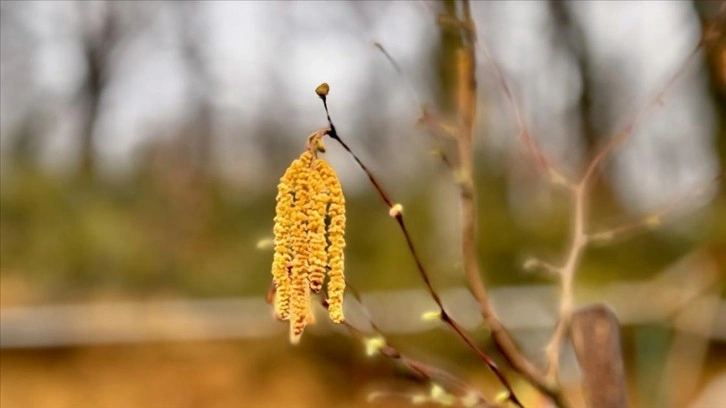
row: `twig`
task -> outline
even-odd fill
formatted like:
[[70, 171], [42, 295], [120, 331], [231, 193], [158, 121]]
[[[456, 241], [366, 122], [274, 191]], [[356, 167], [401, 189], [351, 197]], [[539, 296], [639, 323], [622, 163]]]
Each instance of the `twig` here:
[[677, 81], [684, 73], [689, 64], [698, 54], [704, 44], [703, 38], [694, 47], [678, 70], [673, 75], [648, 103], [634, 115], [632, 117], [615, 136], [610, 138], [606, 143], [596, 154], [588, 166], [579, 184], [586, 186], [596, 170], [604, 159], [613, 151], [624, 143], [632, 133], [635, 127], [640, 124], [643, 118], [649, 111], [662, 104], [662, 101], [665, 95], [674, 85]]
[[[560, 319], [546, 348], [548, 359], [547, 379], [543, 384], [556, 383], [560, 345], [568, 329], [572, 308], [572, 284], [580, 259], [591, 238], [600, 239], [609, 235], [618, 235], [637, 228], [642, 224], [638, 223], [595, 235], [586, 235], [586, 222], [587, 196], [595, 171], [605, 159], [611, 153], [627, 139], [649, 110], [660, 104], [664, 96], [684, 73], [690, 61], [694, 59], [707, 39], [705, 35], [694, 48], [679, 69], [643, 109], [636, 113], [615, 136], [611, 138], [594, 156], [578, 182], [571, 182], [554, 169], [532, 137], [521, 110], [501, 69], [491, 56], [485, 45], [481, 44], [478, 47], [492, 66], [498, 82], [514, 111], [520, 138], [529, 149], [539, 165], [548, 171], [552, 183], [566, 186], [570, 192], [574, 210], [571, 225], [572, 232], [564, 264], [558, 270], [561, 277], [562, 296], [560, 306]], [[526, 376], [536, 384], [541, 380], [538, 375]], [[654, 223], [652, 218], [641, 221], [646, 225]], [[720, 13], [726, 11], [726, 7], [722, 7]]]
[[[589, 243], [591, 235], [586, 235], [587, 223], [587, 203], [588, 193], [593, 183], [593, 176], [596, 170], [609, 155], [626, 141], [648, 111], [661, 104], [663, 97], [674, 85], [683, 74], [691, 61], [696, 57], [704, 42], [700, 40], [684, 61], [678, 70], [643, 108], [636, 112], [632, 117], [614, 137], [610, 138], [591, 160], [580, 180], [571, 187], [573, 205], [574, 209], [572, 222], [570, 242], [560, 274], [561, 292], [558, 323], [546, 347], [547, 361], [548, 359], [547, 377], [555, 381], [559, 370], [559, 358], [561, 345], [569, 328], [572, 311], [573, 299], [572, 287], [575, 274], [583, 254]], [[626, 226], [615, 232], [623, 232], [632, 228]]]
[[428, 292], [440, 310], [441, 320], [445, 323], [472, 349], [482, 362], [492, 371], [508, 392], [508, 399], [519, 407], [523, 406], [517, 397], [511, 385], [497, 365], [489, 356], [478, 347], [471, 337], [466, 334], [462, 328], [451, 316], [447, 311], [439, 295], [431, 283], [430, 276], [426, 270], [416, 249], [405, 223], [403, 213], [399, 204], [394, 204], [375, 178], [372, 173], [352, 151], [339, 135], [331, 119], [327, 105], [327, 87], [325, 92], [317, 92], [323, 102], [329, 124], [327, 135], [338, 142], [353, 157], [356, 162], [366, 174], [376, 190], [389, 209], [389, 214], [395, 219], [403, 234], [420, 276], [424, 282]]
[[[363, 310], [377, 336], [372, 339], [362, 331], [347, 321], [342, 323], [351, 335], [360, 341], [368, 348], [369, 342], [377, 342], [371, 352], [376, 352], [394, 361], [398, 362], [415, 374], [419, 379], [428, 381], [434, 384], [440, 384], [447, 390], [458, 395], [458, 398], [475, 398], [473, 406], [486, 408], [499, 406], [490, 403], [480, 394], [458, 377], [442, 369], [434, 367], [405, 355], [387, 340], [380, 329], [370, 317], [369, 313], [363, 304], [359, 293], [348, 285], [349, 291], [358, 302]], [[326, 309], [328, 305], [327, 300], [321, 296], [321, 303]]]
[[475, 24], [471, 17], [470, 4], [465, 0], [463, 4], [463, 21], [465, 45], [459, 56], [459, 108], [460, 132], [458, 140], [459, 164], [459, 181], [461, 204], [462, 254], [465, 276], [471, 291], [479, 305], [481, 314], [489, 327], [496, 345], [510, 364], [538, 389], [549, 397], [559, 406], [568, 406], [556, 383], [547, 380], [527, 358], [523, 356], [507, 331], [494, 312], [485, 286], [481, 277], [481, 273], [476, 253], [476, 235], [475, 228], [477, 224], [476, 195], [473, 180], [473, 159], [472, 140], [476, 109], [476, 78], [474, 68], [476, 64], [475, 50], [476, 44]]
[[[476, 86], [473, 68], [475, 64], [474, 55], [469, 51], [470, 62], [460, 77], [465, 91], [460, 93], [460, 101], [469, 106], [466, 116], [467, 126], [447, 127], [423, 106], [420, 122], [424, 123], [433, 133], [456, 141], [460, 160], [466, 162], [457, 170], [454, 164], [443, 152], [440, 157], [445, 165], [454, 175], [460, 189], [462, 212], [462, 253], [464, 261], [464, 268], [470, 289], [480, 307], [480, 311], [491, 333], [494, 343], [510, 365], [523, 376], [541, 392], [551, 398], [557, 405], [565, 407], [566, 403], [556, 383], [549, 382], [525, 356], [521, 353], [504, 326], [499, 320], [490, 303], [486, 289], [481, 279], [476, 256], [475, 234], [476, 216], [475, 197], [473, 185], [473, 165], [471, 153], [471, 140], [475, 116]], [[403, 75], [392, 56], [379, 44], [378, 46], [399, 75]], [[460, 29], [466, 29], [466, 24], [448, 19], [447, 22]], [[476, 43], [475, 35], [467, 35], [470, 51]], [[520, 122], [523, 135], [530, 135], [522, 119]], [[460, 139], [464, 131], [468, 135], [463, 145]], [[470, 20], [468, 25], [473, 26], [474, 22]], [[462, 54], [462, 59], [468, 57]], [[512, 97], [512, 103], [517, 106]], [[565, 179], [560, 175], [560, 181]], [[535, 147], [534, 152], [540, 151]]]
[[529, 150], [531, 155], [534, 157], [537, 164], [544, 172], [550, 176], [550, 179], [560, 184], [567, 179], [560, 172], [556, 170], [552, 164], [547, 158], [537, 144], [527, 123], [520, 107], [500, 66], [491, 55], [488, 48], [484, 42], [477, 42], [477, 47], [491, 66], [497, 81], [503, 92], [514, 113], [519, 133], [518, 137]]
[[399, 65], [379, 42], [375, 42], [373, 45], [382, 53], [389, 63], [393, 66], [395, 70], [406, 85], [407, 90], [411, 98], [415, 101], [417, 106], [421, 107], [423, 109], [424, 106], [421, 99], [413, 86], [406, 76], [404, 75], [403, 71]]
[[609, 243], [633, 234], [641, 230], [657, 227], [662, 223], [664, 218], [683, 207], [688, 201], [696, 198], [708, 190], [708, 188], [722, 180], [723, 174], [715, 177], [707, 182], [697, 186], [688, 192], [677, 197], [671, 200], [659, 209], [642, 218], [597, 232], [588, 233], [588, 241], [594, 244], [600, 244]]
[[572, 287], [575, 273], [588, 241], [585, 231], [586, 217], [586, 203], [587, 195], [583, 184], [578, 184], [572, 191], [574, 204], [573, 219], [571, 223], [571, 236], [565, 262], [560, 271], [561, 292], [560, 296], [559, 319], [552, 336], [546, 347], [548, 365], [546, 376], [552, 381], [557, 381], [557, 376], [559, 369], [559, 355], [561, 343], [568, 329], [572, 312], [573, 300]]

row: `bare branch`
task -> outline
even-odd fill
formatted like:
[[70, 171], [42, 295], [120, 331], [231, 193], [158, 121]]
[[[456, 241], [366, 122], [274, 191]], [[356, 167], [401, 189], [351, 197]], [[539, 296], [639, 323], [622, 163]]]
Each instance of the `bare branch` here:
[[521, 403], [514, 392], [512, 386], [496, 364], [485, 352], [478, 347], [471, 337], [466, 334], [458, 323], [448, 313], [438, 293], [434, 288], [430, 278], [416, 249], [411, 236], [406, 226], [401, 205], [393, 202], [372, 173], [352, 151], [348, 145], [342, 140], [335, 127], [330, 116], [327, 105], [327, 92], [317, 92], [324, 104], [329, 127], [326, 134], [336, 141], [347, 151], [366, 174], [381, 198], [388, 207], [390, 216], [394, 218], [399, 226], [405, 238], [409, 251], [414, 259], [419, 274], [423, 281], [428, 292], [439, 308], [441, 313], [441, 320], [447, 324], [475, 353], [495, 375], [507, 390], [509, 400], [518, 406], [522, 407]]
[[459, 157], [459, 183], [461, 204], [462, 254], [465, 276], [471, 291], [479, 305], [481, 314], [491, 331], [494, 342], [510, 364], [538, 389], [550, 397], [558, 406], [566, 406], [566, 402], [555, 383], [546, 379], [521, 353], [496, 315], [491, 304], [486, 288], [483, 282], [477, 256], [475, 227], [477, 223], [476, 196], [473, 180], [473, 157], [472, 142], [474, 123], [476, 116], [476, 77], [474, 68], [476, 64], [476, 35], [475, 24], [471, 17], [469, 1], [463, 1], [463, 19], [461, 23], [465, 28], [463, 35], [465, 47], [460, 51], [458, 60], [459, 68], [458, 76], [459, 110], [459, 135], [457, 142]]
[[550, 276], [559, 276], [562, 272], [562, 267], [558, 266], [546, 261], [536, 258], [528, 258], [524, 263], [523, 268], [527, 271], [535, 271], [540, 270], [546, 272]]
[[692, 61], [697, 57], [699, 52], [704, 44], [704, 39], [697, 43], [679, 68], [665, 84], [650, 100], [644, 107], [635, 113], [629, 121], [612, 137], [607, 142], [595, 155], [590, 162], [580, 182], [581, 185], [587, 185], [589, 181], [598, 167], [611, 153], [625, 142], [647, 114], [653, 109], [662, 105], [664, 96], [678, 81], [683, 75]]
[[588, 242], [585, 232], [586, 220], [586, 204], [587, 194], [583, 185], [579, 185], [572, 191], [572, 197], [574, 204], [573, 219], [571, 225], [571, 233], [570, 242], [560, 277], [561, 288], [559, 314], [559, 321], [551, 338], [546, 348], [548, 360], [547, 377], [557, 382], [557, 378], [560, 347], [564, 337], [568, 330], [569, 322], [572, 313], [573, 301], [573, 294], [572, 289], [574, 277], [580, 260]]
[[518, 136], [521, 142], [528, 148], [530, 153], [534, 158], [538, 166], [549, 178], [552, 183], [559, 184], [570, 185], [573, 183], [565, 177], [562, 172], [558, 171], [546, 156], [541, 149], [534, 138], [530, 128], [525, 119], [521, 108], [515, 97], [510, 85], [505, 76], [500, 66], [492, 56], [487, 46], [484, 42], [480, 41], [477, 44], [477, 48], [491, 67], [498, 83], [514, 113], [518, 129]]
[[421, 109], [425, 109], [421, 99], [413, 86], [406, 76], [398, 63], [392, 57], [379, 41], [372, 44], [382, 53], [387, 60], [394, 68], [397, 73], [401, 79], [406, 85], [407, 90], [410, 96]]
[[[471, 19], [469, 2], [464, 2], [464, 21], [446, 16], [434, 15], [439, 23], [461, 30], [464, 38], [465, 48], [460, 50], [457, 63], [459, 68], [459, 92], [458, 96], [460, 117], [456, 126], [447, 126], [437, 117], [422, 106], [422, 116], [418, 123], [424, 123], [433, 134], [449, 139], [454, 139], [457, 145], [459, 168], [455, 167], [451, 160], [444, 154], [439, 155], [446, 166], [454, 175], [460, 190], [461, 202], [462, 256], [466, 278], [471, 291], [480, 307], [480, 311], [491, 332], [494, 343], [510, 365], [542, 392], [547, 395], [559, 406], [567, 406], [555, 382], [548, 381], [526, 357], [521, 353], [504, 326], [498, 319], [490, 303], [486, 289], [481, 278], [476, 252], [476, 238], [475, 233], [476, 217], [475, 194], [473, 180], [472, 140], [474, 123], [476, 116], [476, 78], [475, 74], [476, 58], [475, 54], [476, 44], [475, 22]], [[455, 322], [447, 320], [448, 315], [442, 312], [442, 319], [450, 325], [469, 345], [469, 341]], [[517, 111], [521, 133], [528, 137], [526, 125], [510, 92], [508, 93]], [[378, 47], [401, 76], [400, 69], [391, 55], [379, 43]], [[568, 182], [558, 173], [550, 171], [550, 179], [562, 184]], [[504, 85], [509, 89], [501, 76]], [[434, 300], [438, 297], [433, 294]]]
[[697, 198], [708, 191], [711, 186], [718, 183], [723, 177], [723, 175], [718, 175], [707, 182], [697, 186], [686, 193], [672, 199], [662, 207], [639, 219], [600, 231], [588, 234], [588, 241], [594, 244], [604, 244], [628, 237], [641, 231], [658, 227], [666, 217], [686, 206], [688, 202]]
[[[631, 135], [633, 130], [650, 110], [661, 104], [664, 96], [674, 85], [683, 74], [691, 61], [696, 57], [704, 43], [702, 39], [696, 45], [676, 72], [664, 85], [644, 108], [637, 112], [615, 136], [609, 139], [602, 149], [598, 151], [590, 162], [579, 182], [572, 188], [573, 214], [570, 241], [561, 275], [561, 294], [559, 312], [559, 321], [546, 348], [548, 360], [547, 377], [553, 379], [557, 378], [560, 349], [565, 336], [568, 332], [572, 313], [573, 301], [572, 287], [575, 273], [584, 252], [592, 237], [602, 242], [606, 238], [612, 235], [623, 234], [638, 227], [637, 223], [632, 225], [626, 225], [617, 229], [589, 235], [586, 233], [587, 227], [587, 199], [595, 171], [608, 155], [624, 142]], [[653, 224], [653, 218], [643, 220], [643, 224]]]
[[[373, 354], [377, 353], [401, 364], [412, 372], [421, 380], [440, 385], [458, 399], [472, 399], [473, 406], [480, 407], [492, 407], [499, 406], [490, 403], [470, 386], [454, 375], [444, 370], [427, 364], [407, 356], [389, 342], [379, 328], [371, 318], [369, 313], [364, 306], [359, 293], [354, 289], [348, 286], [353, 297], [357, 300], [376, 335], [372, 337], [366, 334], [347, 321], [342, 323], [351, 335], [360, 341], [366, 347], [367, 351]], [[321, 303], [326, 309], [328, 305], [327, 300], [321, 296]]]

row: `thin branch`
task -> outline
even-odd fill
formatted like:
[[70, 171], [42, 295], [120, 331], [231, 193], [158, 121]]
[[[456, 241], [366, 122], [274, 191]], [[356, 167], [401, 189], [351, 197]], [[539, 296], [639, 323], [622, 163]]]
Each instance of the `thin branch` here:
[[588, 166], [580, 182], [581, 185], [586, 185], [602, 162], [616, 149], [624, 143], [629, 138], [633, 131], [640, 123], [650, 110], [662, 105], [664, 96], [673, 87], [686, 71], [692, 60], [696, 59], [705, 42], [703, 39], [697, 43], [679, 68], [665, 84], [646, 105], [634, 114], [628, 122], [598, 151]]
[[[635, 128], [650, 110], [662, 104], [663, 97], [677, 82], [684, 73], [690, 62], [695, 59], [704, 43], [703, 38], [695, 46], [676, 72], [644, 107], [634, 114], [621, 130], [606, 142], [603, 148], [599, 150], [590, 162], [579, 182], [572, 187], [573, 215], [570, 241], [560, 279], [561, 287], [561, 292], [559, 312], [559, 320], [551, 337], [546, 347], [547, 361], [548, 359], [547, 377], [556, 381], [559, 368], [559, 358], [561, 346], [569, 329], [573, 303], [573, 295], [572, 288], [575, 274], [583, 254], [593, 235], [586, 234], [587, 224], [587, 199], [595, 171], [612, 152], [629, 138]], [[631, 229], [627, 225], [624, 229], [611, 232], [616, 233], [626, 232]], [[596, 239], [603, 236], [595, 235]]]
[[[440, 385], [453, 394], [454, 392], [459, 399], [475, 397], [474, 406], [481, 407], [494, 407], [498, 406], [490, 403], [480, 394], [462, 380], [450, 373], [442, 369], [427, 364], [407, 356], [389, 342], [382, 333], [380, 329], [370, 317], [368, 310], [364, 306], [360, 294], [349, 286], [350, 292], [357, 301], [363, 310], [377, 336], [372, 339], [361, 330], [345, 320], [342, 324], [348, 331], [351, 335], [360, 341], [367, 347], [369, 342], [374, 341], [378, 341], [373, 351], [401, 364], [417, 376], [419, 380], [423, 380]], [[321, 295], [321, 304], [327, 309], [329, 302]]]
[[530, 153], [534, 158], [538, 166], [548, 174], [552, 180], [558, 181], [566, 179], [560, 172], [556, 170], [552, 164], [547, 158], [535, 140], [529, 127], [525, 119], [522, 111], [500, 66], [492, 56], [488, 48], [484, 42], [478, 41], [477, 48], [489, 63], [494, 73], [496, 79], [514, 113], [518, 129], [519, 137], [520, 141], [529, 149]]
[[[471, 140], [476, 110], [476, 80], [474, 72], [475, 56], [472, 51], [476, 45], [476, 37], [473, 20], [469, 19], [468, 24], [457, 20], [447, 19], [442, 20], [440, 16], [434, 15], [441, 24], [445, 23], [459, 29], [467, 30], [468, 55], [464, 54], [460, 55], [460, 62], [469, 57], [469, 62], [461, 69], [465, 70], [460, 77], [462, 84], [460, 95], [460, 104], [467, 106], [467, 111], [463, 114], [457, 127], [448, 126], [422, 106], [422, 116], [418, 123], [424, 123], [433, 134], [457, 141], [459, 160], [463, 162], [460, 169], [456, 169], [453, 162], [446, 156], [442, 154], [441, 159], [457, 180], [462, 198], [462, 253], [464, 261], [464, 268], [468, 284], [480, 307], [480, 311], [490, 331], [495, 344], [510, 365], [521, 374], [542, 393], [548, 396], [559, 406], [568, 406], [555, 382], [549, 382], [519, 350], [504, 326], [498, 319], [490, 303], [486, 289], [480, 277], [476, 255], [475, 235], [476, 213], [473, 180], [473, 166], [471, 154]], [[378, 47], [399, 74], [403, 75], [392, 56], [379, 43]], [[550, 180], [565, 181], [564, 177], [553, 171], [550, 166]], [[520, 113], [520, 132], [525, 135], [530, 135]], [[512, 102], [518, 113], [520, 112], [509, 91]], [[466, 141], [462, 144], [462, 134], [466, 134]], [[536, 153], [540, 151], [533, 145]]]
[[651, 229], [660, 225], [666, 217], [684, 207], [690, 201], [702, 195], [713, 185], [718, 183], [723, 177], [723, 173], [689, 191], [673, 199], [657, 210], [639, 219], [613, 227], [598, 232], [588, 233], [588, 241], [594, 244], [602, 244], [614, 242], [619, 239], [625, 238], [643, 230]]
[[517, 397], [510, 383], [493, 360], [477, 346], [473, 339], [466, 334], [461, 327], [450, 315], [446, 310], [438, 293], [435, 289], [416, 249], [405, 223], [403, 213], [399, 204], [393, 204], [393, 202], [385, 192], [371, 172], [340, 137], [331, 119], [327, 105], [327, 91], [323, 93], [317, 92], [324, 104], [329, 125], [327, 135], [338, 142], [347, 151], [366, 174], [378, 193], [389, 209], [389, 214], [395, 218], [405, 238], [409, 251], [414, 259], [418, 272], [424, 283], [429, 294], [440, 309], [442, 321], [446, 323], [475, 353], [495, 375], [507, 390], [509, 400], [519, 407], [523, 406]]
[[559, 370], [559, 357], [561, 344], [568, 330], [573, 308], [573, 280], [581, 258], [588, 242], [585, 232], [586, 220], [586, 206], [587, 194], [583, 185], [578, 185], [572, 191], [574, 204], [573, 219], [571, 225], [571, 237], [564, 264], [561, 270], [560, 278], [561, 288], [559, 312], [559, 320], [552, 336], [546, 347], [548, 365], [546, 376], [552, 381], [556, 381]]
[[475, 73], [476, 59], [475, 53], [476, 41], [475, 24], [471, 17], [469, 1], [463, 1], [463, 19], [465, 46], [459, 55], [459, 107], [460, 133], [458, 139], [459, 164], [459, 182], [461, 206], [462, 252], [465, 276], [471, 291], [479, 305], [481, 313], [490, 330], [495, 343], [510, 364], [514, 368], [539, 390], [549, 397], [559, 406], [568, 406], [556, 383], [547, 380], [525, 356], [521, 353], [509, 334], [494, 312], [485, 286], [483, 282], [477, 256], [475, 227], [477, 223], [476, 196], [473, 180], [473, 157], [472, 140], [476, 109], [476, 77]]
[[527, 271], [543, 271], [549, 276], [559, 276], [561, 273], [562, 267], [558, 266], [546, 261], [536, 258], [528, 258], [524, 263], [523, 268]]
[[394, 68], [397, 73], [401, 79], [406, 85], [407, 90], [411, 98], [415, 101], [417, 106], [424, 108], [422, 101], [415, 89], [404, 73], [400, 66], [392, 57], [383, 46], [379, 42], [375, 42], [373, 45], [382, 53], [387, 60]]

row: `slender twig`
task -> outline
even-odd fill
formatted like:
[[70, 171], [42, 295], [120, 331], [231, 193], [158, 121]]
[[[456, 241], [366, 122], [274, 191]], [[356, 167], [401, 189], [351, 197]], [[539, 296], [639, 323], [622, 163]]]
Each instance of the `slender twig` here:
[[658, 209], [645, 216], [638, 219], [599, 231], [588, 233], [588, 241], [593, 244], [607, 244], [632, 235], [640, 231], [657, 227], [663, 222], [665, 218], [683, 207], [706, 192], [708, 188], [718, 183], [722, 180], [724, 175], [720, 174], [707, 182], [699, 185], [685, 193], [674, 198]]
[[697, 43], [679, 68], [665, 84], [646, 105], [634, 114], [631, 118], [614, 137], [611, 137], [601, 149], [596, 154], [589, 164], [580, 182], [581, 185], [586, 185], [604, 159], [625, 142], [649, 111], [661, 105], [665, 95], [685, 72], [688, 67], [690, 62], [696, 58], [704, 43], [703, 39]]
[[500, 66], [492, 56], [488, 48], [484, 42], [478, 41], [477, 48], [483, 55], [493, 70], [496, 79], [514, 113], [518, 129], [518, 136], [521, 142], [529, 149], [530, 153], [534, 158], [538, 166], [555, 181], [559, 184], [566, 183], [565, 177], [554, 166], [547, 158], [544, 154], [534, 138], [530, 129], [525, 119], [519, 103], [518, 104], [513, 92]]
[[572, 199], [574, 203], [573, 219], [571, 225], [571, 237], [564, 264], [560, 270], [560, 279], [561, 287], [559, 313], [559, 319], [552, 336], [546, 347], [548, 365], [546, 376], [552, 381], [557, 381], [557, 375], [559, 371], [559, 359], [560, 345], [565, 335], [568, 331], [573, 305], [573, 287], [574, 276], [588, 241], [585, 231], [586, 218], [587, 196], [584, 186], [579, 184], [572, 191]]
[[[546, 170], [551, 183], [567, 187], [573, 204], [572, 232], [564, 264], [559, 267], [547, 264], [549, 270], [559, 272], [563, 294], [560, 307], [560, 321], [547, 348], [549, 360], [548, 369], [549, 375], [543, 375], [521, 353], [492, 309], [476, 262], [474, 229], [466, 227], [476, 225], [473, 207], [475, 196], [473, 189], [471, 154], [471, 138], [476, 100], [470, 97], [476, 93], [476, 83], [473, 73], [465, 72], [460, 77], [460, 124], [459, 148], [461, 167], [456, 174], [461, 188], [462, 208], [462, 242], [466, 276], [472, 291], [480, 306], [481, 312], [490, 329], [496, 345], [511, 365], [541, 391], [552, 398], [555, 403], [561, 406], [566, 405], [556, 380], [557, 362], [561, 340], [568, 330], [570, 316], [572, 309], [572, 283], [581, 258], [590, 240], [597, 236], [586, 233], [587, 196], [595, 170], [607, 156], [626, 140], [648, 111], [660, 103], [663, 97], [683, 73], [689, 61], [695, 57], [706, 38], [697, 45], [688, 57], [681, 68], [654, 97], [652, 102], [634, 116], [615, 137], [611, 138], [590, 162], [581, 179], [577, 182], [567, 179], [552, 165], [535, 141], [511, 89], [501, 69], [491, 56], [485, 45], [477, 42], [474, 23], [471, 19], [469, 2], [463, 1], [464, 21], [436, 16], [438, 22], [462, 31], [466, 44], [481, 51], [492, 66], [497, 80], [513, 110], [519, 131], [519, 138], [529, 149], [541, 169]], [[422, 121], [438, 134], [449, 136], [450, 129], [443, 129], [441, 122], [431, 117], [425, 109]], [[380, 46], [378, 46], [400, 75], [401, 71], [393, 58]], [[475, 62], [474, 54], [470, 53], [469, 65], [461, 65], [465, 70], [470, 71]], [[635, 224], [632, 228], [625, 226], [622, 231], [636, 229]], [[621, 230], [612, 231], [616, 236]], [[726, 11], [726, 7], [722, 7], [720, 12]], [[645, 223], [653, 221], [646, 218]]]
[[479, 305], [481, 313], [491, 332], [496, 345], [511, 365], [541, 391], [548, 396], [559, 406], [568, 406], [555, 382], [547, 381], [530, 361], [521, 353], [502, 323], [495, 314], [483, 281], [477, 255], [475, 227], [477, 223], [476, 196], [473, 180], [473, 155], [472, 142], [474, 123], [476, 116], [476, 79], [474, 67], [476, 66], [476, 35], [475, 24], [471, 17], [470, 4], [465, 0], [463, 4], [463, 28], [464, 46], [459, 55], [459, 135], [457, 142], [459, 155], [459, 175], [462, 239], [462, 254], [465, 276], [471, 291]]
[[524, 269], [528, 271], [542, 271], [548, 276], [559, 276], [560, 271], [560, 267], [553, 264], [549, 262], [536, 258], [528, 258], [524, 263]]
[[[691, 61], [695, 59], [705, 43], [701, 39], [686, 58], [680, 67], [646, 105], [635, 113], [615, 135], [609, 139], [599, 151], [593, 156], [580, 180], [571, 188], [574, 211], [571, 223], [571, 232], [570, 242], [560, 274], [561, 291], [559, 311], [559, 320], [551, 337], [546, 347], [547, 361], [548, 359], [547, 377], [555, 381], [559, 370], [559, 358], [561, 346], [568, 331], [573, 304], [573, 293], [572, 289], [575, 273], [579, 266], [579, 262], [591, 240], [592, 235], [587, 235], [587, 199], [597, 168], [603, 163], [605, 159], [627, 140], [649, 111], [660, 105], [665, 95], [677, 82], [685, 72]], [[626, 232], [632, 228], [627, 226], [612, 232], [615, 233]]]
[[422, 108], [424, 107], [422, 100], [411, 83], [403, 72], [402, 68], [400, 66], [392, 57], [383, 46], [379, 42], [375, 42], [374, 45], [384, 56], [387, 60], [394, 68], [403, 82], [405, 83], [407, 90], [411, 98], [415, 101], [416, 105]]
[[[430, 381], [428, 382], [439, 384], [449, 391], [456, 394], [458, 398], [475, 397], [474, 406], [481, 407], [496, 407], [497, 405], [491, 404], [480, 394], [462, 380], [454, 375], [442, 369], [427, 364], [407, 356], [389, 342], [380, 329], [370, 317], [368, 310], [364, 306], [359, 293], [348, 286], [349, 291], [358, 302], [364, 312], [380, 343], [376, 345], [375, 351], [388, 358], [399, 363], [407, 368], [421, 380]], [[364, 345], [371, 340], [370, 336], [347, 321], [344, 321], [342, 324], [352, 336], [361, 341]], [[321, 304], [327, 309], [329, 302], [321, 295]]]
[[398, 209], [372, 173], [352, 151], [339, 135], [331, 119], [327, 105], [327, 95], [318, 93], [323, 102], [329, 124], [327, 135], [338, 142], [354, 159], [367, 176], [382, 199], [389, 208], [389, 214], [394, 217], [402, 232], [406, 241], [409, 251], [414, 259], [419, 274], [423, 281], [428, 292], [440, 310], [441, 320], [445, 323], [472, 349], [482, 362], [491, 370], [506, 389], [510, 401], [520, 407], [524, 406], [517, 397], [510, 383], [496, 364], [473, 340], [451, 316], [447, 311], [438, 293], [434, 287], [413, 242], [404, 220], [403, 212]]
[[[456, 141], [460, 160], [469, 160], [460, 168], [456, 168], [454, 163], [445, 155], [439, 155], [447, 168], [454, 174], [459, 186], [462, 199], [462, 237], [464, 237], [462, 248], [468, 285], [479, 305], [481, 313], [491, 333], [494, 343], [510, 365], [521, 374], [542, 393], [548, 396], [559, 406], [566, 406], [563, 396], [555, 383], [549, 382], [521, 352], [504, 326], [496, 315], [490, 303], [485, 286], [481, 280], [476, 257], [475, 238], [476, 212], [473, 187], [473, 166], [471, 154], [471, 138], [475, 113], [476, 91], [475, 87], [460, 94], [461, 100], [471, 107], [466, 114], [468, 126], [463, 128], [461, 123], [453, 127], [447, 126], [434, 114], [422, 106], [422, 116], [419, 122], [425, 124], [433, 134]], [[464, 86], [468, 88], [471, 80], [475, 80], [473, 69], [475, 62], [475, 58], [463, 76]], [[399, 75], [403, 75], [392, 56], [379, 43], [378, 47]], [[465, 29], [466, 25], [450, 19], [446, 21], [459, 29]], [[469, 35], [467, 42], [471, 44], [470, 50], [475, 46], [475, 35]], [[469, 135], [463, 146], [460, 140], [463, 131]], [[521, 125], [522, 133], [529, 135], [523, 119]], [[468, 23], [473, 26], [473, 20]], [[517, 106], [513, 98], [512, 102]], [[468, 57], [473, 59], [474, 55]]]

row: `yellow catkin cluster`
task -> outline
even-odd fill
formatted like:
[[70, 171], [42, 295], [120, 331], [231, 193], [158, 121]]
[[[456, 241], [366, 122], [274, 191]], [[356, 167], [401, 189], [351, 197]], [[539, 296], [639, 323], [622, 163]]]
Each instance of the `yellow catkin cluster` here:
[[345, 229], [346, 218], [345, 211], [345, 201], [340, 183], [333, 169], [325, 161], [318, 161], [315, 166], [325, 185], [329, 195], [329, 203], [328, 212], [330, 219], [328, 229], [328, 245], [327, 250], [329, 269], [328, 297], [329, 307], [329, 317], [336, 323], [340, 323], [344, 320], [343, 311], [343, 299], [345, 287], [344, 267]]
[[340, 183], [333, 169], [323, 160], [318, 158], [310, 150], [306, 150], [299, 158], [292, 163], [279, 181], [274, 229], [274, 254], [272, 268], [273, 281], [276, 288], [274, 303], [275, 316], [280, 320], [290, 320], [290, 341], [297, 344], [305, 326], [314, 322], [311, 306], [311, 293], [317, 293], [322, 289], [326, 275], [328, 276], [328, 307], [331, 320], [340, 324], [343, 320], [343, 299], [345, 287], [343, 250], [345, 246], [345, 203]]

